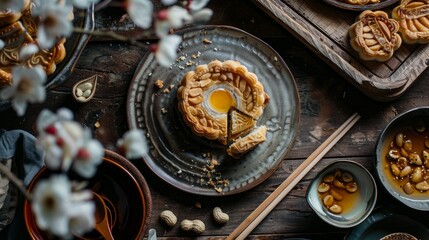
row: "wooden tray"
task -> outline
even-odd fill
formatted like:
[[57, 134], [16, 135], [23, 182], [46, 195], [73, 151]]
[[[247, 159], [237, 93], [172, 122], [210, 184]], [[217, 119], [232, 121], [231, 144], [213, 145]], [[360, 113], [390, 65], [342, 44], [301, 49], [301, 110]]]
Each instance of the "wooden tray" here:
[[[253, 0], [256, 4], [281, 24], [304, 43], [313, 51], [355, 86], [368, 96], [378, 101], [389, 101], [400, 97], [427, 67], [429, 63], [429, 45], [410, 45], [403, 43], [390, 60], [384, 63], [373, 61], [367, 61], [361, 60], [349, 44], [348, 31], [351, 24], [353, 24], [360, 12], [344, 10], [330, 5], [322, 1], [310, 0]], [[392, 9], [398, 4], [395, 4], [388, 8], [382, 9], [390, 15]]]

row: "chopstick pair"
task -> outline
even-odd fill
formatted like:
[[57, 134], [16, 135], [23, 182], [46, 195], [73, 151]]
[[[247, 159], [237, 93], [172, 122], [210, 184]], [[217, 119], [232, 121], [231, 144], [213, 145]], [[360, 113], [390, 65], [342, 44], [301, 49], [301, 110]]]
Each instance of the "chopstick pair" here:
[[322, 158], [352, 127], [360, 118], [359, 113], [355, 113], [348, 119], [330, 136], [294, 171], [289, 175], [281, 185], [272, 193], [248, 216], [226, 239], [229, 240], [239, 240], [243, 239], [251, 233], [251, 232], [293, 188]]

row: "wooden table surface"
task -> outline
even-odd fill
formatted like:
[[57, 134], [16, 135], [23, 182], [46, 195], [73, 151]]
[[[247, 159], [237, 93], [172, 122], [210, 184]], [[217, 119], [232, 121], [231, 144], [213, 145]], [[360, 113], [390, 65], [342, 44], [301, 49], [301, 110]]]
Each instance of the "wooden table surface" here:
[[[384, 126], [398, 114], [416, 107], [429, 105], [429, 72], [425, 71], [413, 85], [399, 98], [390, 102], [378, 102], [369, 98], [350, 84], [321, 60], [304, 45], [253, 3], [246, 0], [212, 0], [209, 6], [215, 13], [210, 23], [235, 26], [260, 38], [270, 45], [283, 57], [294, 77], [298, 88], [300, 99], [300, 121], [298, 133], [293, 143], [293, 147], [279, 167], [270, 178], [251, 190], [236, 195], [224, 197], [205, 197], [188, 194], [171, 187], [163, 182], [148, 170], [141, 160], [133, 162], [141, 171], [150, 187], [153, 206], [149, 228], [156, 228], [158, 239], [186, 239], [190, 238], [205, 239], [222, 239], [230, 233], [329, 136], [350, 116], [356, 111], [363, 115], [361, 119], [340, 141], [262, 222], [251, 234], [248, 239], [276, 239], [295, 238], [318, 239], [342, 239], [350, 229], [335, 228], [322, 221], [311, 209], [304, 198], [310, 181], [324, 166], [339, 160], [351, 160], [362, 164], [374, 174], [373, 159], [376, 140]], [[126, 110], [126, 101], [129, 84], [140, 60], [147, 50], [131, 45], [95, 36], [85, 48], [70, 79], [60, 86], [50, 90], [44, 103], [31, 105], [24, 117], [17, 117], [12, 109], [2, 112], [0, 116], [0, 128], [9, 129], [23, 129], [35, 134], [34, 123], [39, 112], [45, 107], [54, 110], [62, 107], [67, 107], [73, 110], [78, 121], [92, 129], [94, 136], [102, 142], [107, 149], [115, 150], [116, 142], [128, 128]], [[178, 225], [172, 228], [167, 227], [159, 219], [160, 212], [167, 209], [174, 211], [179, 219], [200, 219], [206, 223], [206, 230], [200, 236], [180, 230]], [[101, 75], [94, 99], [84, 104], [77, 103], [71, 96], [71, 88], [75, 82], [95, 74]], [[113, 29], [123, 33], [134, 33], [117, 22], [122, 14], [109, 8], [96, 13], [96, 29], [100, 30]], [[379, 195], [376, 209], [392, 209], [407, 214], [422, 214], [399, 205], [379, 187]], [[230, 217], [230, 221], [223, 225], [216, 224], [210, 215], [214, 206], [220, 206]], [[96, 122], [101, 123], [99, 128], [93, 127]]]

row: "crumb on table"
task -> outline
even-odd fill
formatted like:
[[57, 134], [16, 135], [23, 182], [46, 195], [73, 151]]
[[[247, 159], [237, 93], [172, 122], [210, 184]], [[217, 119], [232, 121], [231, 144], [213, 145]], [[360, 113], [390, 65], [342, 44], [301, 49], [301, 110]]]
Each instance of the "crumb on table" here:
[[163, 87], [164, 83], [162, 80], [159, 79], [155, 81], [155, 86], [159, 88], [160, 89]]
[[203, 43], [207, 44], [211, 44], [212, 42], [212, 41], [206, 38], [204, 40], [203, 38]]

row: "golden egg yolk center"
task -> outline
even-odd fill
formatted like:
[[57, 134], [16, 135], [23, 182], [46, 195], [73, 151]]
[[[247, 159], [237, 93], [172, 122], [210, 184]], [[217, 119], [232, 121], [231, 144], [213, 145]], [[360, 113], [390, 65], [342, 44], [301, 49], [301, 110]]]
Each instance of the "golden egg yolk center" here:
[[231, 107], [231, 106], [235, 105], [235, 104], [234, 100], [229, 91], [227, 91], [224, 89], [217, 89], [212, 92], [209, 96], [209, 104], [212, 108], [214, 110], [221, 113], [227, 113]]

